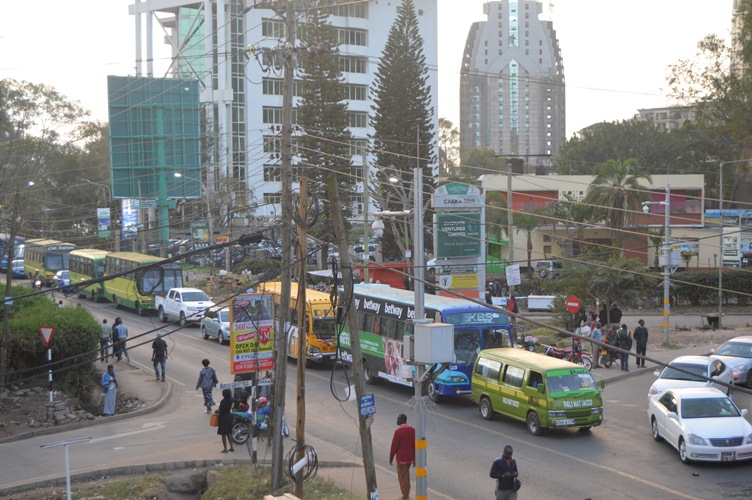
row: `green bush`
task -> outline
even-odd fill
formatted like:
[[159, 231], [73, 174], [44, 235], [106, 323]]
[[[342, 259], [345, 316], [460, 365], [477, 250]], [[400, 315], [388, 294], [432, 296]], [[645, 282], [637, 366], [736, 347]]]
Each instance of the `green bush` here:
[[247, 259], [243, 261], [234, 268], [236, 273], [239, 274], [242, 270], [247, 269], [254, 275], [264, 273], [270, 278], [265, 281], [270, 281], [274, 277], [278, 276], [281, 271], [282, 265], [281, 261], [273, 259], [255, 258], [251, 259]]

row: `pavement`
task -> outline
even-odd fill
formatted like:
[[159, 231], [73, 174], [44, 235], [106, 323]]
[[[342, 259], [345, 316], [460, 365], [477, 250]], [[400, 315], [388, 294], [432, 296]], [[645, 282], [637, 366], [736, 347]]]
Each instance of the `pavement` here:
[[[118, 366], [118, 380], [122, 391], [138, 398], [142, 403], [135, 409], [126, 414], [121, 414], [88, 422], [44, 429], [40, 429], [18, 436], [13, 439], [21, 439], [73, 429], [77, 426], [83, 427], [117, 419], [134, 418], [157, 410], [165, 405], [171, 396], [174, 388], [172, 383], [157, 384], [153, 383], [153, 372], [122, 361]], [[309, 434], [305, 440], [316, 449], [319, 461], [318, 476], [325, 478], [358, 495], [366, 492], [366, 482], [361, 458]], [[631, 372], [622, 372], [617, 362], [610, 368], [603, 367], [591, 371], [596, 381], [603, 380], [606, 386], [626, 378], [653, 371], [659, 366], [656, 362], [667, 363], [679, 356], [708, 354], [709, 346], [648, 350], [646, 368], [634, 368], [635, 358], [630, 358]], [[184, 462], [177, 460], [172, 463], [120, 467], [116, 470], [97, 471], [78, 478], [72, 474], [72, 480], [83, 479], [96, 476], [143, 473], [213, 465], [219, 461], [204, 460], [205, 464], [199, 464], [196, 460]], [[401, 494], [398, 487], [395, 469], [377, 466], [376, 470], [379, 498], [390, 500], [400, 498]], [[449, 499], [449, 497], [429, 488], [429, 498]], [[222, 460], [223, 463], [251, 463], [249, 459]], [[33, 489], [38, 485], [29, 484], [12, 489]], [[0, 486], [0, 496], [9, 493]], [[412, 494], [415, 495], [415, 485], [413, 476]], [[61, 475], [59, 483], [64, 484], [65, 478]], [[50, 481], [46, 480], [43, 485], [49, 486]]]

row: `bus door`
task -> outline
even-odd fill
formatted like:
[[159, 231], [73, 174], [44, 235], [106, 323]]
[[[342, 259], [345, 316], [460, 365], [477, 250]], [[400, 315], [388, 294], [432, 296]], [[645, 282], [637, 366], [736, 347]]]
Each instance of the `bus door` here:
[[455, 326], [454, 333], [454, 357], [453, 362], [450, 366], [450, 370], [459, 371], [463, 373], [470, 379], [475, 360], [482, 347], [481, 340], [481, 333], [479, 327], [463, 327]]

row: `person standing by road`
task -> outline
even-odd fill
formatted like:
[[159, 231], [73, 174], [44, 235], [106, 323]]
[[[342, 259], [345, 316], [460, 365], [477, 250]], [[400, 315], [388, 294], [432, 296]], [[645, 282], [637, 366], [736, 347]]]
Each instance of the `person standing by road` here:
[[220, 402], [218, 410], [219, 418], [219, 422], [217, 434], [221, 436], [223, 447], [222, 453], [227, 453], [228, 449], [227, 445], [229, 441], [229, 451], [234, 452], [233, 442], [231, 438], [233, 423], [233, 417], [231, 413], [231, 409], [233, 400], [232, 395], [232, 390], [228, 388], [222, 390], [223, 399]]
[[610, 311], [609, 310], [610, 321], [613, 326], [614, 324], [614, 329], [618, 328], [622, 318], [623, 314], [621, 310], [614, 302]]
[[396, 456], [398, 479], [403, 500], [408, 500], [410, 493], [410, 465], [415, 466], [415, 428], [407, 424], [407, 417], [404, 413], [397, 416], [397, 428], [394, 433], [390, 451], [389, 464], [392, 465]]
[[[593, 362], [593, 368], [600, 368], [600, 345], [591, 342], [591, 347]], [[591, 333], [590, 337], [592, 341], [602, 342], [603, 338], [601, 327], [602, 326], [600, 322], [596, 322], [595, 328]]]
[[100, 360], [104, 362], [109, 362], [109, 352], [112, 336], [112, 330], [106, 318], [102, 320], [102, 324], [101, 326], [102, 330], [100, 340]]
[[625, 353], [620, 353], [621, 363], [621, 370], [624, 372], [629, 372], [628, 366], [629, 356], [629, 352], [632, 346], [632, 337], [628, 329], [626, 324], [622, 324], [621, 327], [617, 333], [617, 347], [628, 352]]
[[104, 372], [101, 379], [101, 384], [105, 394], [102, 416], [110, 416], [114, 415], [115, 411], [116, 400], [118, 384], [114, 371], [114, 366], [111, 364], [107, 366], [107, 371]]
[[601, 303], [601, 307], [598, 314], [598, 321], [603, 325], [609, 324], [608, 315], [609, 315], [606, 302], [605, 300]]
[[129, 353], [128, 355], [126, 342], [128, 337], [128, 330], [120, 317], [117, 317], [113, 328], [113, 340], [115, 341], [117, 349], [117, 361], [121, 361], [124, 354], [128, 362], [130, 362]]
[[[636, 354], [644, 356], [646, 355], [646, 350], [648, 339], [648, 329], [644, 326], [645, 322], [641, 318], [638, 322], [639, 326], [634, 329], [633, 336], [636, 346]], [[636, 362], [637, 367], [645, 367], [645, 359], [637, 357]]]
[[515, 489], [515, 480], [518, 476], [518, 471], [516, 461], [512, 458], [513, 450], [510, 445], [506, 445], [503, 451], [503, 455], [494, 460], [490, 472], [490, 477], [498, 480], [495, 489], [496, 500], [516, 500], [517, 496], [517, 492]]
[[165, 375], [166, 359], [168, 355], [167, 350], [168, 346], [163, 338], [163, 333], [161, 330], [157, 332], [157, 338], [153, 341], [152, 346], [153, 351], [151, 360], [152, 360], [157, 382], [160, 380], [159, 368], [161, 364], [161, 381], [165, 383]]
[[514, 293], [511, 293], [508, 300], [507, 305], [507, 310], [513, 314], [510, 319], [512, 324], [516, 324], [516, 315], [519, 311], [518, 307]]
[[200, 387], [203, 391], [204, 405], [207, 413], [211, 413], [211, 409], [215, 404], [212, 392], [215, 385], [219, 383], [215, 370], [209, 366], [210, 362], [209, 359], [203, 359], [202, 362], [203, 367], [200, 372], [196, 387], [197, 391]]

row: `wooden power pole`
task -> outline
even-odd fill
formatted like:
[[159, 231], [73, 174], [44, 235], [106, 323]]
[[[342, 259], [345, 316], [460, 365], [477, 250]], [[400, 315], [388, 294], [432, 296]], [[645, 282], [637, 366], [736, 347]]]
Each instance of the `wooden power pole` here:
[[[297, 311], [298, 344], [297, 359], [297, 409], [296, 436], [298, 451], [296, 461], [303, 460], [305, 453], [305, 378], [308, 323], [313, 324], [313, 317], [307, 318], [306, 290], [307, 272], [306, 268], [307, 262], [306, 256], [307, 252], [307, 231], [308, 181], [307, 177], [300, 177], [300, 191], [298, 211], [298, 261], [299, 269], [298, 276]], [[303, 488], [303, 472], [301, 469], [295, 477], [295, 495], [302, 499], [304, 495]]]

